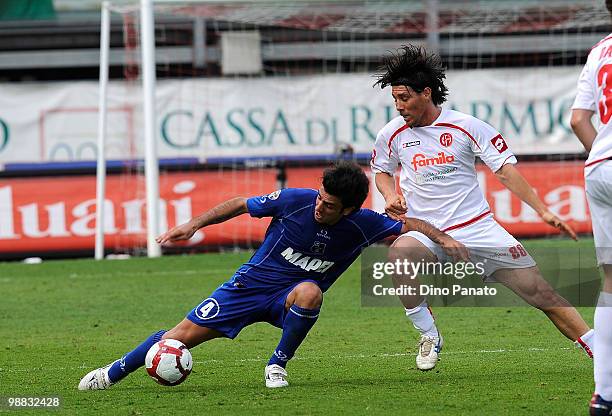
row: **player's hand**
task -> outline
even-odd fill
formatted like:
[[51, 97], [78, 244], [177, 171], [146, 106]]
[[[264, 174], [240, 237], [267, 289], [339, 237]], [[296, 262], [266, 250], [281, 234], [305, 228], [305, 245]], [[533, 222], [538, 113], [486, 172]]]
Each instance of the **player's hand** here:
[[402, 194], [396, 194], [392, 197], [386, 199], [385, 209], [385, 213], [391, 218], [395, 220], [402, 221], [407, 210], [406, 202]]
[[439, 245], [445, 252], [449, 256], [455, 261], [462, 261], [466, 262], [470, 261], [469, 251], [468, 251], [467, 247], [460, 242], [447, 235], [445, 235], [439, 239]]
[[162, 234], [156, 238], [156, 242], [161, 245], [163, 245], [169, 242], [172, 242], [190, 239], [194, 234], [198, 230], [189, 222], [175, 227]]
[[574, 230], [568, 224], [563, 221], [558, 217], [549, 211], [545, 211], [541, 216], [542, 220], [548, 224], [560, 230], [564, 233], [570, 236], [573, 240], [577, 241], [578, 239], [576, 234]]

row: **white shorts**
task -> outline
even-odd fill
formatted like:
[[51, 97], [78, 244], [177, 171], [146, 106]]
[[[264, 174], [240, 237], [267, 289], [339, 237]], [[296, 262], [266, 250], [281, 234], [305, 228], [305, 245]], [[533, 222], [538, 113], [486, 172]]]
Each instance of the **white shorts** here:
[[[468, 248], [471, 260], [474, 264], [481, 263], [485, 272], [484, 277], [487, 281], [491, 281], [490, 276], [499, 269], [512, 269], [534, 267], [536, 263], [531, 256], [515, 238], [496, 222], [492, 214], [464, 227], [448, 231], [447, 234], [463, 244]], [[397, 238], [414, 237], [428, 248], [437, 258], [441, 262], [451, 261], [442, 248], [423, 234], [415, 231], [410, 231]]]
[[598, 265], [607, 264], [612, 264], [612, 161], [602, 162], [585, 177], [585, 182], [586, 194], [590, 211], [597, 257]]

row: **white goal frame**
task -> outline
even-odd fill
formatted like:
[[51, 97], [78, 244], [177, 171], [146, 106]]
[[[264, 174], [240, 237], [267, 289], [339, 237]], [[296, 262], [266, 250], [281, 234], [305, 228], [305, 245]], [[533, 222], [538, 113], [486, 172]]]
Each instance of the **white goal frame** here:
[[[146, 201], [147, 256], [151, 258], [161, 256], [161, 249], [155, 240], [159, 232], [159, 175], [155, 128], [156, 123], [155, 106], [155, 87], [156, 83], [155, 62], [155, 50], [153, 0], [140, 0], [140, 6], [141, 24], [140, 24], [144, 124]], [[95, 258], [99, 260], [104, 258], [104, 210], [106, 166], [105, 152], [106, 136], [107, 91], [110, 43], [110, 2], [104, 1], [102, 5], [100, 55], [98, 148], [97, 169], [95, 252]]]

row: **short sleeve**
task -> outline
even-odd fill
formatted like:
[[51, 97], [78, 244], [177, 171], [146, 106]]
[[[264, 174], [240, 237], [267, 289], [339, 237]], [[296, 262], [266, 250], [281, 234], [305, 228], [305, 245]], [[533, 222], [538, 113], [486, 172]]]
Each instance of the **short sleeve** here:
[[494, 128], [488, 124], [480, 120], [474, 118], [471, 128], [472, 142], [471, 143], [474, 153], [494, 172], [498, 171], [502, 166], [508, 163], [516, 164], [517, 160], [513, 153], [510, 149], [504, 137]]
[[368, 209], [361, 209], [353, 221], [355, 225], [359, 228], [367, 242], [367, 246], [393, 235], [399, 235], [403, 226], [402, 222], [391, 219], [385, 214], [381, 214]]
[[247, 199], [247, 206], [249, 214], [253, 217], [261, 218], [262, 217], [282, 217], [285, 213], [287, 209], [305, 199], [316, 196], [316, 191], [301, 189], [285, 189], [283, 190], [278, 190], [266, 195], [258, 196]]
[[595, 94], [594, 78], [591, 74], [589, 62], [588, 60], [583, 68], [577, 83], [577, 94], [571, 109], [582, 109], [594, 111], [596, 110], [594, 92]]
[[383, 133], [382, 129], [378, 134], [376, 139], [374, 148], [372, 152], [370, 165], [373, 173], [386, 173], [393, 176], [399, 164], [399, 160], [397, 148], [397, 144], [400, 140], [396, 140], [397, 132], [390, 137]]

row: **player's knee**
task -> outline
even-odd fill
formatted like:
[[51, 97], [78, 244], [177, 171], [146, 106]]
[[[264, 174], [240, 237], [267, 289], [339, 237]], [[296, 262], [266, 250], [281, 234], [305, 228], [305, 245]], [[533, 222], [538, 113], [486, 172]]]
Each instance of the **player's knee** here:
[[388, 261], [393, 263], [397, 261], [410, 260], [412, 257], [413, 251], [410, 246], [403, 244], [402, 240], [406, 240], [406, 238], [401, 239], [397, 239], [392, 243], [388, 252]]
[[417, 262], [425, 260], [430, 261], [434, 260], [433, 255], [428, 248], [422, 245], [419, 241], [412, 237], [402, 237], [396, 239], [391, 245], [388, 254], [388, 261], [393, 262], [400, 261]]
[[295, 289], [295, 300], [294, 304], [300, 307], [305, 308], [311, 309], [320, 307], [323, 299], [323, 295], [321, 290], [318, 285], [311, 282], [305, 282], [298, 285]]

